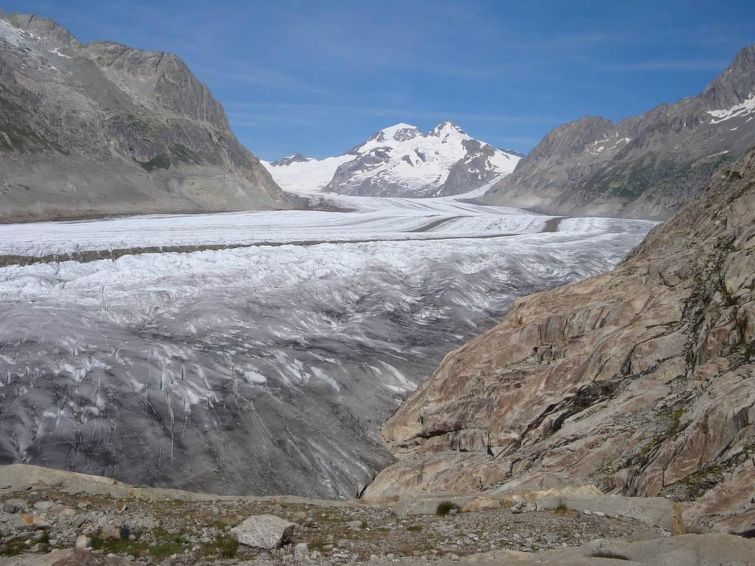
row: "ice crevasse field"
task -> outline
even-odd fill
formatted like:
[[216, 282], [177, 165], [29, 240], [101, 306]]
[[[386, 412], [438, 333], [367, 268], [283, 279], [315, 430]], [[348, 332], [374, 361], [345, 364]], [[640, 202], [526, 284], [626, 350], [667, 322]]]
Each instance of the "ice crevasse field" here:
[[[124, 481], [228, 493], [354, 497], [392, 457], [379, 441], [379, 425], [448, 352], [493, 325], [516, 297], [609, 270], [643, 239], [653, 222], [602, 218], [553, 218], [519, 210], [473, 204], [485, 188], [455, 197], [417, 199], [352, 197], [307, 193], [308, 198], [327, 202], [335, 211], [294, 211], [129, 217], [87, 221], [0, 225], [0, 389], [0, 462], [20, 461], [113, 476]], [[84, 253], [120, 250], [112, 259]]]

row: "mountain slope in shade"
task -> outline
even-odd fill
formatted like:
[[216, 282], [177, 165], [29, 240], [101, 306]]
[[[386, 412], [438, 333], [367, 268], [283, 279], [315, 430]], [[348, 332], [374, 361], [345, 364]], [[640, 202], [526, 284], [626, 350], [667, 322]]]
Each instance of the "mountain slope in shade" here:
[[473, 138], [452, 122], [443, 122], [424, 135], [416, 126], [401, 123], [381, 130], [363, 144], [342, 155], [319, 160], [294, 155], [266, 165], [275, 179], [284, 189], [296, 192], [321, 191], [363, 196], [409, 196], [426, 197], [456, 194], [476, 189], [498, 177], [512, 172], [521, 156], [513, 152], [500, 150]]
[[731, 65], [708, 85], [702, 93], [674, 104], [663, 104], [644, 114], [615, 123], [599, 117], [586, 117], [563, 125], [551, 131], [526, 158], [521, 161], [514, 172], [491, 189], [483, 200], [490, 204], [525, 207], [554, 214], [583, 214], [661, 219], [666, 218], [699, 193], [715, 169], [724, 162], [733, 161], [755, 145], [755, 45], [740, 51]]
[[502, 494], [515, 487], [537, 489], [592, 483], [605, 492], [645, 496], [661, 495], [689, 503], [684, 513], [685, 524], [751, 534], [755, 518], [752, 490], [755, 480], [755, 150], [713, 181], [701, 197], [653, 232], [614, 272], [517, 300], [501, 324], [447, 356], [433, 375], [423, 383], [385, 424], [382, 435], [400, 461], [380, 473], [366, 494], [373, 497], [425, 493], [496, 491]]
[[286, 207], [288, 202], [261, 163], [239, 143], [230, 130], [224, 110], [179, 58], [169, 53], [142, 51], [106, 41], [83, 44], [55, 22], [30, 15], [0, 15], [0, 170], [0, 222], [132, 213], [208, 211]]

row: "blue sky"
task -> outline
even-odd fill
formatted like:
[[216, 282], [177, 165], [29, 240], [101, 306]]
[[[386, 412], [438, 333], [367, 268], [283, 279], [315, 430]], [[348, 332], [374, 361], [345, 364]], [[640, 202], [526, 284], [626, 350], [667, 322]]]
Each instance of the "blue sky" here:
[[383, 126], [406, 121], [426, 130], [445, 118], [455, 121], [472, 135], [503, 148], [528, 152], [552, 126], [590, 113], [618, 119], [698, 92], [727, 65], [741, 47], [755, 42], [755, 1], [598, 1], [371, 0], [176, 1], [0, 0], [2, 10], [36, 13], [59, 21], [83, 41], [107, 39], [142, 48], [178, 53], [224, 105], [235, 134], [256, 154], [268, 160], [295, 152], [320, 157], [344, 152]]

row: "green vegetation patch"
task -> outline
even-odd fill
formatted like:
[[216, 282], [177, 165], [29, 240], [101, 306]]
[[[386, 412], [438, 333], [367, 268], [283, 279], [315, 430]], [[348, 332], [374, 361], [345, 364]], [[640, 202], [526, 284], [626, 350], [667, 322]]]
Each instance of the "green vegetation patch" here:
[[98, 534], [91, 538], [91, 547], [95, 550], [102, 550], [107, 553], [130, 555], [140, 557], [149, 556], [159, 559], [166, 558], [175, 554], [182, 554], [189, 550], [191, 545], [187, 536], [182, 533], [170, 533], [162, 529], [157, 529], [151, 533], [152, 537], [136, 535], [132, 538], [124, 539], [104, 538]]

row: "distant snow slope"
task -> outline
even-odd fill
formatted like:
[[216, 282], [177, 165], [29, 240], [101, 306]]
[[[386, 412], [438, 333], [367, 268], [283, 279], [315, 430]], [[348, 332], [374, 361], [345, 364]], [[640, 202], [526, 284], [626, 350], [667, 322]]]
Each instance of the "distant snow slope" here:
[[355, 155], [348, 154], [320, 159], [308, 158], [298, 155], [293, 155], [276, 162], [261, 161], [263, 165], [269, 170], [277, 184], [285, 191], [297, 193], [308, 193], [322, 191], [332, 179], [339, 166], [354, 159]]
[[283, 190], [300, 193], [326, 191], [352, 195], [422, 197], [458, 194], [474, 190], [496, 178], [512, 172], [521, 156], [500, 150], [484, 142], [474, 139], [452, 122], [443, 122], [424, 135], [416, 126], [402, 123], [380, 130], [363, 144], [342, 155], [319, 160], [295, 155], [273, 162], [263, 162]]

